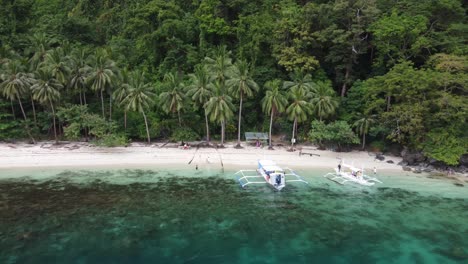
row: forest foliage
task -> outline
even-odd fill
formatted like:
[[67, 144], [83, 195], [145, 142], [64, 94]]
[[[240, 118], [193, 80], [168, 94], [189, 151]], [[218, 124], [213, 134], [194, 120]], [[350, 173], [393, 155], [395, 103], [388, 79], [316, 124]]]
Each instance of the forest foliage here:
[[76, 0], [2, 0], [0, 7], [0, 140], [53, 138], [75, 140], [93, 140], [109, 145], [125, 144], [130, 140], [168, 139], [173, 140], [230, 140], [237, 139], [239, 144], [244, 131], [261, 131], [296, 139], [300, 142], [309, 141], [331, 148], [349, 146], [376, 148], [403, 147], [423, 152], [426, 156], [456, 166], [461, 156], [468, 153], [467, 45], [468, 33], [466, 2], [459, 0], [403, 0], [399, 1], [369, 0], [302, 1], [298, 0]]

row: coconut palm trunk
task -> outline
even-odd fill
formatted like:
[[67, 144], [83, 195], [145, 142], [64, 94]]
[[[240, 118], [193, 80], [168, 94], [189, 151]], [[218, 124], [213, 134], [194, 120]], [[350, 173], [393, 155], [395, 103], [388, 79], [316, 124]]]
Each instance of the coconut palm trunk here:
[[103, 119], [105, 119], [105, 115], [104, 104], [103, 91], [101, 88], [100, 94], [102, 107], [102, 111]]
[[225, 130], [225, 123], [223, 120], [221, 123], [221, 147], [224, 147]]
[[149, 128], [148, 125], [147, 118], [144, 111], [142, 111], [142, 114], [144, 118], [146, 128], [147, 136], [148, 144], [150, 144], [151, 143], [150, 138]]
[[272, 109], [270, 119], [269, 134], [269, 149], [273, 149], [272, 142], [272, 125], [274, 113], [274, 109], [272, 106]]
[[26, 131], [28, 135], [33, 142], [35, 145], [36, 143], [36, 142], [32, 135], [28, 124], [27, 123], [27, 118], [21, 101], [19, 95], [17, 97], [20, 107], [21, 110], [24, 118], [26, 129]]
[[112, 95], [110, 95], [109, 100], [109, 119], [111, 122], [112, 118]]
[[295, 141], [295, 136], [297, 124], [297, 118], [295, 118], [293, 124], [292, 138], [291, 141], [291, 150], [293, 149]]
[[128, 111], [124, 110], [124, 128], [126, 132], [127, 126], [127, 112]]
[[362, 147], [363, 151], [365, 147], [365, 139], [366, 141], [365, 133], [363, 133], [363, 143]]
[[241, 147], [240, 143], [241, 131], [241, 121], [242, 107], [243, 99], [243, 95], [241, 92], [240, 97], [240, 104], [239, 109], [238, 132], [238, 138], [236, 147], [239, 148]]
[[209, 125], [208, 120], [208, 116], [205, 109], [205, 116], [206, 128], [207, 142], [210, 142]]
[[33, 111], [34, 125], [37, 126], [37, 120], [35, 106], [34, 101], [31, 95], [31, 102]]
[[12, 99], [10, 100], [12, 112], [13, 118], [15, 121], [16, 119], [15, 111], [14, 107], [13, 100]]
[[178, 118], [179, 126], [182, 127], [181, 119], [180, 112], [178, 109], [177, 112]]
[[54, 135], [56, 143], [58, 143], [58, 139], [57, 134], [56, 125], [55, 112], [53, 104], [51, 100], [49, 100], [51, 108], [53, 115], [53, 125]]

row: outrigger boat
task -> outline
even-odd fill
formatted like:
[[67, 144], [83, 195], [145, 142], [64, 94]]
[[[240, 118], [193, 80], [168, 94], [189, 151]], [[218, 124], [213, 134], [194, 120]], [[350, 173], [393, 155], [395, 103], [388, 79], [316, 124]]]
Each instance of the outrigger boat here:
[[371, 186], [377, 183], [383, 183], [376, 178], [368, 176], [364, 174], [364, 170], [355, 167], [351, 165], [346, 164], [343, 162], [341, 162], [339, 167], [335, 169], [335, 173], [328, 173], [323, 176], [330, 180], [340, 184], [344, 184], [349, 182], [367, 186]]
[[[250, 184], [263, 184], [267, 183], [275, 189], [279, 191], [285, 187], [287, 182], [301, 182], [307, 184], [309, 183], [304, 180], [290, 168], [285, 168], [284, 170], [271, 160], [258, 160], [258, 170], [241, 170], [234, 174], [239, 175], [238, 180], [239, 183], [242, 188]], [[259, 178], [263, 178], [265, 181], [258, 181]]]

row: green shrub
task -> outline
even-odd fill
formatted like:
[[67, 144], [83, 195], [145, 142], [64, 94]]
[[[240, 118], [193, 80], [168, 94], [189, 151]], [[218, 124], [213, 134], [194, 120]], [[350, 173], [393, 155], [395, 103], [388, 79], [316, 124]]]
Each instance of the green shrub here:
[[172, 134], [170, 138], [170, 140], [175, 142], [182, 141], [193, 141], [198, 140], [201, 138], [200, 137], [196, 132], [189, 128], [177, 128]]
[[381, 152], [385, 151], [385, 143], [382, 141], [374, 141], [370, 143], [370, 147], [372, 151], [377, 152]]
[[98, 146], [112, 147], [123, 146], [127, 146], [129, 142], [126, 136], [121, 134], [109, 134], [99, 139], [92, 142]]

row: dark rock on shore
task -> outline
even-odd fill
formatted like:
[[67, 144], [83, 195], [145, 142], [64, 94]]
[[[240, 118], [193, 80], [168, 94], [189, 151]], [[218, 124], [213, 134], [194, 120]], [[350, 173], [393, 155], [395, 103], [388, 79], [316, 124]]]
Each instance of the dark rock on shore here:
[[412, 168], [408, 166], [404, 166], [401, 168], [405, 171], [411, 171], [412, 169]]

